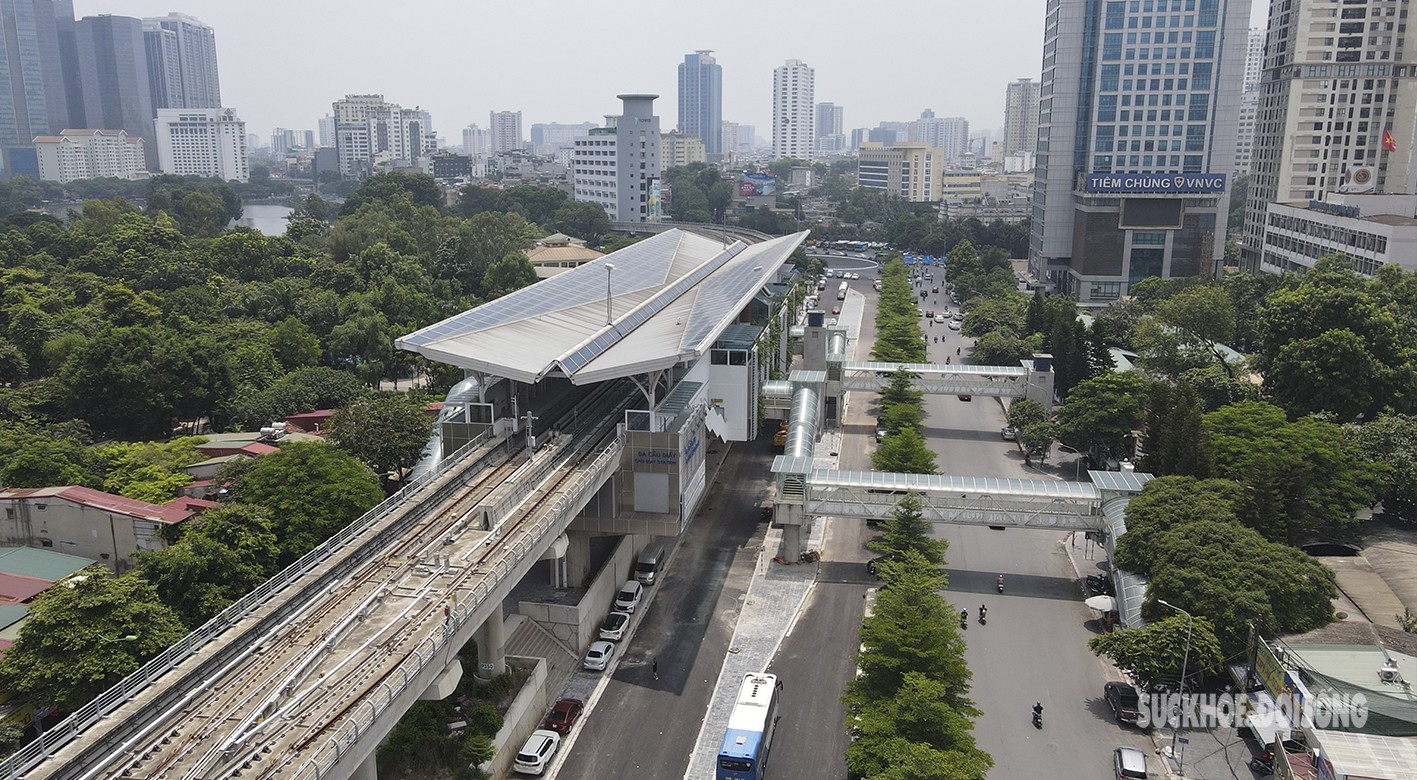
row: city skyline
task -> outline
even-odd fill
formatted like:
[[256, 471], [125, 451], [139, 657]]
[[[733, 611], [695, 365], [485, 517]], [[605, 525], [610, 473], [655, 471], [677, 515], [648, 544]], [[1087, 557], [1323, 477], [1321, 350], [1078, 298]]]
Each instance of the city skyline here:
[[[239, 4], [204, 0], [74, 0], [76, 16], [104, 14], [155, 17], [175, 12], [195, 17], [216, 30], [223, 105], [236, 108], [250, 128], [314, 129], [333, 101], [347, 94], [383, 93], [389, 101], [429, 111], [437, 134], [457, 145], [463, 126], [484, 123], [491, 110], [522, 110], [525, 124], [595, 122], [618, 110], [615, 95], [632, 91], [677, 96], [677, 67], [687, 52], [711, 48], [723, 70], [723, 120], [755, 126], [761, 138], [769, 136], [773, 69], [787, 59], [803, 59], [816, 70], [817, 100], [847, 106], [849, 129], [911, 119], [928, 107], [942, 116], [964, 116], [978, 129], [1002, 128], [1004, 86], [1021, 77], [1039, 78], [1045, 0], [1000, 0], [985, 4], [924, 5], [898, 0], [870, 7], [871, 16], [910, 18], [900, 34], [876, 47], [841, 35], [862, 19], [860, 4], [824, 0], [807, 19], [794, 8], [727, 0], [717, 13], [700, 17], [680, 13], [667, 6], [611, 0], [614, 11], [577, 18], [577, 35], [565, 45], [529, 44], [526, 36], [478, 36], [470, 49], [468, 31], [483, 14], [451, 0], [427, 0], [416, 5], [424, 12], [391, 16], [347, 2], [312, 0], [296, 4], [251, 0]], [[581, 7], [566, 0], [551, 0], [544, 22], [528, 24], [528, 34]], [[613, 40], [620, 35], [637, 45], [589, 48], [577, 41]], [[1255, 17], [1262, 26], [1267, 2], [1257, 0]], [[672, 126], [672, 103], [662, 112]]]

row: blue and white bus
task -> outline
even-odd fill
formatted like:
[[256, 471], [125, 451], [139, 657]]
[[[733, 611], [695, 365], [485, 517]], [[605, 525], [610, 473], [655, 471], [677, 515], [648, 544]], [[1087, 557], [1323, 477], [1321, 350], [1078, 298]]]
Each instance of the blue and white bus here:
[[715, 780], [760, 780], [764, 777], [765, 767], [778, 719], [777, 710], [781, 684], [776, 675], [764, 673], [749, 673], [743, 677], [718, 756]]

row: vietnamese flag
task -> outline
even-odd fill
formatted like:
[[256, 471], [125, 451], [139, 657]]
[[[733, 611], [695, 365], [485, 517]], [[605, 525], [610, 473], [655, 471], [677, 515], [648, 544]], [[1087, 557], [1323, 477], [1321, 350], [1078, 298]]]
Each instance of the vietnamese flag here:
[[1397, 151], [1397, 145], [1389, 129], [1385, 128], [1382, 137], [1382, 147], [1384, 151], [1391, 152]]

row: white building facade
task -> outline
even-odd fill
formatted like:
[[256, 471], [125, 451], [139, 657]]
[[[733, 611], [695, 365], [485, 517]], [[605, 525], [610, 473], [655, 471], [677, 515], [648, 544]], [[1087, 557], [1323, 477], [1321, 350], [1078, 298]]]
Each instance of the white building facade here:
[[163, 173], [215, 177], [228, 181], [248, 182], [250, 173], [249, 153], [245, 123], [229, 108], [208, 108], [204, 109], [162, 109], [158, 111], [156, 126], [159, 168]]
[[662, 169], [660, 118], [653, 114], [653, 101], [659, 96], [644, 94], [626, 94], [617, 96], [623, 102], [623, 113], [618, 116], [607, 116], [607, 126], [591, 130], [587, 136], [575, 140], [572, 155], [573, 198], [578, 201], [597, 203], [603, 207], [612, 221], [635, 222], [659, 222], [660, 195], [659, 188]]
[[58, 136], [41, 136], [34, 139], [41, 180], [65, 183], [79, 179], [112, 178], [131, 180], [146, 178], [148, 173], [145, 161], [144, 139], [137, 137], [130, 137], [122, 130], [65, 129]]
[[496, 154], [523, 150], [525, 146], [523, 134], [522, 117], [522, 111], [491, 111], [489, 115], [489, 132], [490, 154]]
[[1006, 96], [1004, 136], [1001, 153], [1006, 157], [1021, 152], [1033, 153], [1036, 149], [1039, 105], [1039, 84], [1028, 78], [1023, 78], [1007, 85]]
[[773, 83], [773, 115], [772, 134], [774, 158], [812, 159], [815, 142], [815, 129], [814, 70], [800, 60], [792, 59], [774, 70]]
[[969, 123], [964, 117], [936, 117], [933, 111], [927, 109], [921, 114], [920, 118], [909, 123], [907, 131], [908, 141], [922, 143], [943, 152], [947, 161], [959, 160], [969, 149]]
[[1266, 211], [1270, 203], [1303, 203], [1326, 200], [1333, 193], [1376, 194], [1417, 194], [1417, 71], [1410, 63], [1417, 61], [1417, 35], [1403, 33], [1414, 4], [1409, 0], [1295, 0], [1271, 5], [1260, 91], [1241, 253], [1242, 268], [1251, 271], [1279, 269], [1263, 267]]
[[1318, 259], [1333, 254], [1345, 255], [1358, 273], [1371, 277], [1381, 265], [1396, 264], [1410, 272], [1417, 269], [1417, 195], [1341, 195], [1332, 195], [1325, 201], [1268, 205], [1265, 222], [1262, 269], [1276, 273], [1303, 271], [1312, 268]]

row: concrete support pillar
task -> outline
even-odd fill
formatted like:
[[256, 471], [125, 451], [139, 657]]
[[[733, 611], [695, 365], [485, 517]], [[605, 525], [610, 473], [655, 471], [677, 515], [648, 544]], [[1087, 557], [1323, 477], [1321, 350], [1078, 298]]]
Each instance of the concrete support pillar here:
[[797, 561], [803, 550], [802, 541], [802, 525], [782, 525], [783, 533], [781, 554], [789, 563]]
[[368, 756], [365, 760], [350, 776], [352, 780], [377, 780], [377, 751]]
[[590, 567], [590, 538], [589, 534], [573, 531], [568, 531], [567, 536], [569, 544], [565, 556], [562, 560], [567, 580], [570, 587], [585, 587], [589, 584], [586, 580]]
[[504, 618], [502, 606], [499, 602], [477, 631], [476, 638], [478, 649], [479, 667], [475, 676], [479, 680], [490, 680], [506, 672], [505, 651]]

